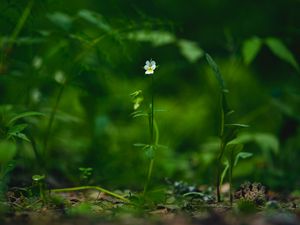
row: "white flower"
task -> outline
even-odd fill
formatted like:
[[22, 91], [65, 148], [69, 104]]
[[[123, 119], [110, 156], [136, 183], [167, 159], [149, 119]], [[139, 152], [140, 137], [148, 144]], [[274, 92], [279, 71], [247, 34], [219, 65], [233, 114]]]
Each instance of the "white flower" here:
[[153, 74], [156, 67], [156, 62], [151, 59], [150, 61], [148, 60], [147, 59], [146, 63], [144, 67], [145, 71], [145, 74]]

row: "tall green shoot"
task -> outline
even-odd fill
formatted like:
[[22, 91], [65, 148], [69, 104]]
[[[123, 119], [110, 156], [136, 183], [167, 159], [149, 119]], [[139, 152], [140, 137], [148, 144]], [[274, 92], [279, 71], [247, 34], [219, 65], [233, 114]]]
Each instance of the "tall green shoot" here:
[[[227, 172], [229, 172], [230, 196], [230, 203], [233, 204], [233, 190], [232, 186], [233, 174], [233, 169], [236, 165], [239, 158], [246, 158], [251, 156], [253, 154], [245, 152], [241, 152], [244, 146], [240, 144], [235, 140], [240, 129], [248, 127], [248, 125], [236, 123], [230, 123], [230, 115], [234, 113], [234, 111], [230, 109], [227, 102], [226, 95], [229, 92], [226, 86], [219, 68], [215, 62], [208, 53], [205, 55], [206, 59], [209, 65], [213, 71], [215, 76], [218, 81], [220, 89], [220, 114], [219, 135], [220, 141], [219, 154], [217, 158], [217, 179], [216, 183], [217, 195], [217, 201], [221, 203], [221, 186], [224, 178]], [[224, 160], [224, 155], [225, 157], [225, 163]]]
[[155, 116], [154, 97], [154, 71], [156, 67], [155, 61], [151, 60], [150, 61], [146, 61], [146, 65], [144, 66], [145, 74], [149, 75], [151, 82], [150, 90], [151, 100], [149, 106], [148, 111], [138, 110], [143, 99], [141, 90], [133, 93], [130, 95], [133, 97], [134, 109], [133, 117], [137, 117], [144, 116], [148, 117], [148, 124], [149, 128], [150, 138], [149, 144], [135, 144], [135, 146], [140, 147], [144, 150], [147, 157], [150, 161], [149, 162], [146, 181], [144, 185], [143, 191], [143, 195], [147, 194], [148, 187], [150, 183], [152, 175], [155, 156], [155, 152], [159, 146], [158, 142], [159, 140], [159, 132], [157, 124], [155, 120]]

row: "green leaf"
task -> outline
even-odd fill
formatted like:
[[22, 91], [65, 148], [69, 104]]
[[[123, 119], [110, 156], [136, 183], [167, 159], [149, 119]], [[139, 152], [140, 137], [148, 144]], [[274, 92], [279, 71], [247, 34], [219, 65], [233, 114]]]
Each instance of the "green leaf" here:
[[222, 186], [224, 179], [227, 173], [230, 166], [229, 167], [229, 162], [227, 159], [224, 163], [225, 166], [223, 171], [222, 172], [220, 180], [220, 186]]
[[153, 159], [154, 157], [155, 151], [155, 147], [151, 145], [150, 145], [146, 147], [145, 150], [145, 154], [148, 159]]
[[33, 181], [37, 182], [41, 181], [45, 179], [45, 175], [33, 175], [32, 178]]
[[90, 11], [86, 9], [83, 9], [78, 12], [78, 16], [83, 19], [95, 25], [102, 30], [107, 32], [112, 30], [111, 29], [111, 28], [108, 23], [107, 23], [102, 15], [96, 12]]
[[28, 141], [26, 142], [31, 142], [28, 138], [24, 133], [15, 133], [17, 134], [12, 134], [12, 136], [14, 136], [23, 140]]
[[15, 116], [9, 120], [8, 125], [14, 124], [13, 123], [17, 120], [25, 117], [36, 116], [43, 116], [44, 114], [39, 112], [29, 111], [31, 112], [26, 112], [19, 114]]
[[3, 36], [1, 37], [0, 38], [0, 45], [2, 46], [8, 44], [15, 44], [20, 46], [21, 45], [28, 45], [39, 44], [46, 41], [45, 40], [45, 39], [38, 37], [20, 37], [13, 40], [8, 36]]
[[234, 159], [235, 161], [236, 156], [241, 152], [244, 146], [243, 144], [228, 144], [226, 147], [225, 151], [225, 155], [228, 160], [233, 162]]
[[159, 31], [143, 30], [137, 30], [139, 31], [134, 31], [129, 33], [127, 36], [128, 39], [131, 40], [139, 42], [149, 42], [154, 46], [156, 47], [165, 45], [173, 43], [176, 41], [176, 37], [172, 34], [170, 32], [158, 30]]
[[236, 141], [238, 140], [236, 138], [239, 131], [244, 128], [248, 128], [249, 126], [244, 124], [240, 124], [236, 123], [237, 124], [225, 124], [225, 129], [226, 127], [223, 137], [223, 139], [225, 143], [234, 144], [242, 144]]
[[253, 156], [253, 153], [245, 152], [240, 152], [236, 155], [234, 163], [234, 166], [236, 166], [240, 158], [241, 159], [245, 159], [250, 157]]
[[73, 20], [70, 16], [61, 12], [53, 12], [55, 13], [48, 14], [47, 17], [51, 22], [65, 30], [69, 30], [71, 28]]
[[263, 133], [257, 132], [259, 133], [243, 133], [236, 138], [236, 139], [229, 143], [236, 143], [245, 144], [250, 142], [254, 142], [260, 147], [263, 152], [273, 151], [276, 154], [280, 153], [279, 152], [279, 142], [276, 136], [270, 133]]
[[149, 115], [146, 113], [139, 113], [135, 112], [131, 114], [133, 118], [141, 117], [145, 116], [146, 117]]
[[206, 53], [205, 56], [207, 61], [209, 65], [213, 71], [219, 83], [220, 87], [223, 92], [228, 92], [228, 90], [227, 90], [225, 85], [225, 81], [224, 81], [218, 66], [209, 54]]
[[252, 37], [252, 38], [246, 40], [243, 44], [242, 52], [245, 64], [250, 64], [254, 59], [260, 50], [262, 45], [262, 42], [260, 38], [256, 37]]
[[13, 135], [22, 131], [29, 125], [27, 124], [20, 124], [10, 127], [8, 133], [11, 135]]
[[244, 128], [248, 128], [249, 126], [250, 125], [242, 124], [234, 123], [236, 124], [225, 124], [225, 126], [231, 127]]
[[135, 143], [134, 145], [135, 147], [139, 147], [144, 148], [145, 146], [149, 146], [149, 145], [141, 143]]
[[16, 153], [16, 147], [15, 143], [7, 141], [2, 141], [4, 140], [0, 141], [0, 164], [4, 164], [12, 160]]
[[182, 54], [189, 62], [193, 63], [197, 61], [199, 59], [204, 56], [204, 51], [200, 48], [196, 42], [189, 41], [189, 40], [182, 39], [178, 41], [178, 46]]
[[291, 52], [283, 43], [282, 41], [276, 38], [272, 37], [265, 39], [265, 42], [266, 44], [273, 53], [275, 55], [282, 60], [288, 63], [292, 66], [299, 72], [299, 65]]

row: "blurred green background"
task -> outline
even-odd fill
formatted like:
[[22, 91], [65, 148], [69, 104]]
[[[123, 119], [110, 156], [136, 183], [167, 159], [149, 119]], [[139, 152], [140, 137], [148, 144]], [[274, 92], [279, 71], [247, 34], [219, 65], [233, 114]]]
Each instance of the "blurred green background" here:
[[[300, 53], [300, 0], [266, 0], [258, 2], [250, 1], [192, 0], [188, 1], [174, 0], [155, 1], [119, 0], [104, 1], [56, 0], [0, 0], [0, 47], [1, 51], [0, 74], [0, 129], [1, 143], [0, 148], [1, 178], [10, 177], [10, 186], [31, 184], [31, 175], [47, 173], [50, 186], [58, 187], [74, 185], [81, 183], [78, 167], [93, 167], [90, 183], [103, 185], [110, 188], [141, 190], [146, 176], [148, 160], [139, 148], [134, 147], [134, 143], [147, 143], [149, 138], [147, 120], [143, 118], [132, 118], [133, 106], [130, 93], [143, 89], [145, 105], [150, 101], [150, 81], [143, 69], [145, 61], [152, 58], [159, 66], [155, 72], [155, 106], [162, 112], [157, 112], [156, 117], [160, 131], [160, 143], [169, 147], [157, 150], [153, 184], [165, 184], [164, 179], [183, 180], [193, 183], [214, 185], [215, 181], [215, 161], [218, 151], [219, 99], [218, 85], [203, 56], [207, 51], [218, 64], [229, 89], [228, 100], [235, 113], [236, 120], [251, 125], [241, 133], [245, 143], [245, 150], [254, 154], [250, 159], [241, 160], [234, 174], [236, 185], [246, 180], [260, 182], [274, 189], [293, 190], [300, 186], [300, 164], [296, 162], [300, 157], [300, 75], [299, 71]], [[14, 125], [27, 124], [27, 127], [10, 128], [9, 120], [15, 116], [28, 111], [40, 112], [44, 115], [23, 117], [14, 121]]]

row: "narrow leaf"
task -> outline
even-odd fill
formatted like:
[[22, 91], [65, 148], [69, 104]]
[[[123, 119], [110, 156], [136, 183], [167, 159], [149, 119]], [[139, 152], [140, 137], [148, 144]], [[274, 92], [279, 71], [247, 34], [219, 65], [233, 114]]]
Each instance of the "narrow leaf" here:
[[43, 113], [30, 111], [31, 112], [25, 112], [17, 115], [10, 119], [10, 122], [9, 120], [8, 125], [10, 125], [17, 120], [25, 117], [34, 116], [41, 116], [45, 115]]
[[111, 30], [111, 28], [108, 23], [104, 20], [104, 17], [100, 14], [96, 12], [94, 12], [84, 9], [83, 9], [78, 12], [78, 16], [87, 21], [95, 25], [99, 28], [107, 32]]
[[209, 65], [213, 71], [219, 83], [221, 90], [227, 92], [227, 91], [224, 80], [223, 79], [220, 71], [218, 66], [217, 65], [210, 55], [206, 53], [205, 56], [207, 61]]
[[187, 40], [183, 39], [178, 41], [178, 46], [182, 55], [190, 62], [193, 63], [197, 61], [199, 59], [204, 56], [204, 51], [200, 48], [196, 42], [194, 42]]
[[236, 166], [240, 158], [241, 159], [245, 159], [250, 157], [254, 154], [247, 152], [240, 152], [236, 155], [234, 163], [234, 166]]
[[252, 38], [246, 40], [243, 45], [242, 52], [245, 64], [249, 65], [254, 59], [260, 50], [262, 45], [262, 42], [260, 38], [256, 37], [252, 37]]
[[236, 124], [225, 124], [225, 126], [232, 127], [244, 128], [248, 128], [249, 126], [250, 125], [242, 124], [234, 123]]
[[266, 44], [270, 49], [273, 53], [275, 55], [282, 60], [290, 64], [291, 65], [299, 72], [299, 65], [291, 52], [283, 43], [282, 41], [276, 38], [270, 37], [265, 40]]

